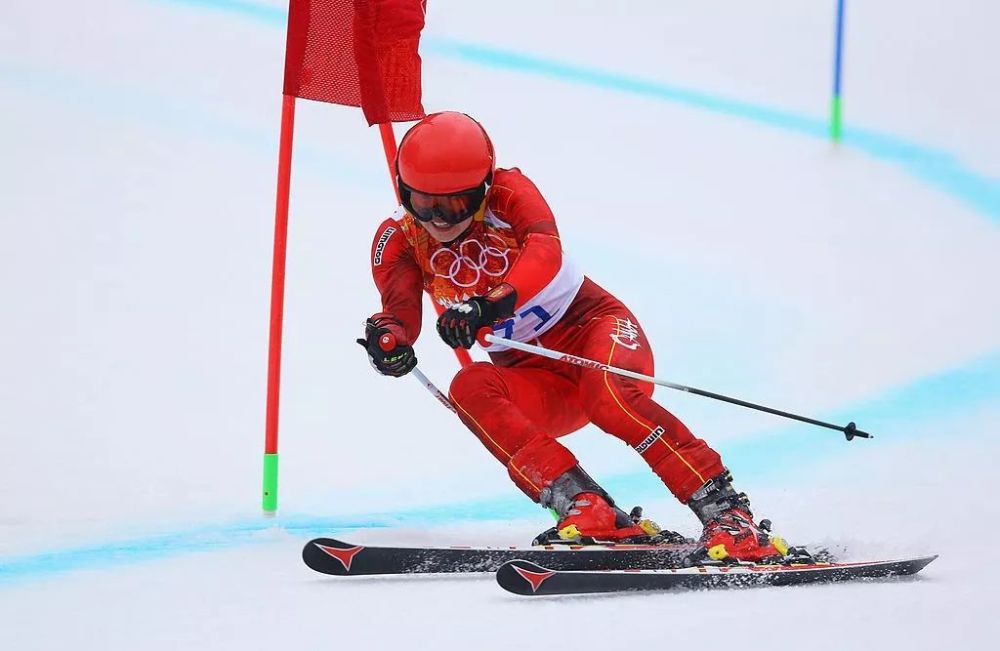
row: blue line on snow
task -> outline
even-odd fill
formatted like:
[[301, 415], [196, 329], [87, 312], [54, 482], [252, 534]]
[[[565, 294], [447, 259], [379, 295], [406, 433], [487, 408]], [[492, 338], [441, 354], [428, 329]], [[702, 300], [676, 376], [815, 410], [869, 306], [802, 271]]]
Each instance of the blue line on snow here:
[[[805, 116], [678, 86], [632, 77], [618, 73], [546, 59], [487, 46], [424, 36], [421, 45], [421, 52], [489, 67], [510, 70], [576, 84], [676, 103], [824, 140], [828, 139], [828, 124], [825, 118]], [[989, 177], [965, 166], [951, 153], [908, 141], [887, 133], [845, 125], [841, 145], [855, 148], [874, 158], [898, 165], [914, 178], [965, 203], [994, 222], [1000, 223], [1000, 180]], [[156, 0], [233, 13], [281, 27], [286, 26], [286, 9], [240, 0]]]
[[266, 5], [251, 1], [237, 0], [155, 0], [159, 2], [166, 2], [172, 4], [183, 4], [217, 10], [227, 13], [237, 14], [265, 22], [285, 25], [288, 13], [287, 6], [278, 6]]
[[377, 518], [359, 520], [340, 518], [312, 518], [308, 527], [293, 519], [247, 522], [196, 529], [115, 542], [104, 543], [38, 554], [0, 558], [0, 585], [26, 579], [84, 569], [98, 569], [156, 559], [161, 559], [193, 552], [204, 552], [264, 542], [270, 540], [263, 533], [277, 525], [289, 532], [310, 534], [339, 529], [384, 527]]

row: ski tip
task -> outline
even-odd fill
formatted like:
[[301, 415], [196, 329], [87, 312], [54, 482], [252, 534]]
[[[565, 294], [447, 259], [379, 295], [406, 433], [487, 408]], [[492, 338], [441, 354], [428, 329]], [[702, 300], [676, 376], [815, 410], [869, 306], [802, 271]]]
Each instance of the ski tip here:
[[496, 579], [499, 585], [506, 590], [515, 594], [528, 596], [547, 593], [543, 588], [546, 581], [555, 576], [557, 572], [532, 562], [520, 559], [506, 561], [496, 572]]
[[925, 556], [913, 557], [897, 560], [875, 562], [872, 564], [884, 567], [884, 576], [903, 576], [914, 575], [922, 571], [925, 567], [938, 558], [938, 554]]

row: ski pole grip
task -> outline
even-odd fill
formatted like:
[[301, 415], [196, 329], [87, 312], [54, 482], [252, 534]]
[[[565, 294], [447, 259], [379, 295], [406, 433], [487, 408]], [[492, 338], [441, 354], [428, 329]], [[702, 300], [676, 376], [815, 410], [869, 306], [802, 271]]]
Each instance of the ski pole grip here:
[[485, 338], [493, 332], [492, 328], [488, 326], [483, 326], [485, 327], [480, 328], [476, 335], [476, 339], [480, 346], [487, 348], [491, 345], [489, 341]]
[[396, 347], [397, 341], [395, 337], [392, 333], [386, 332], [379, 336], [378, 341], [380, 349], [387, 353]]

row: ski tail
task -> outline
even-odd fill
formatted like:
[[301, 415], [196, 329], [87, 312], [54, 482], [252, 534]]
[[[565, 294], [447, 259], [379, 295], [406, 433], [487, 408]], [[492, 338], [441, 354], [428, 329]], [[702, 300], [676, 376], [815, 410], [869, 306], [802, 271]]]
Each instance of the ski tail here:
[[355, 545], [331, 538], [320, 538], [311, 541], [303, 547], [302, 554], [303, 560], [307, 566], [327, 574], [345, 576], [355, 574], [352, 570], [355, 559], [366, 547]]

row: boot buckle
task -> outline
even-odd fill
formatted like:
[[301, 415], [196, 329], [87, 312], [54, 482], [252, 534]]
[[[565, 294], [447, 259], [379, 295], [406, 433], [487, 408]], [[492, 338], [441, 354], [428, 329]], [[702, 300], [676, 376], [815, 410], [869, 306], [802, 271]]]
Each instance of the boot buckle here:
[[558, 535], [560, 539], [569, 541], [572, 540], [579, 540], [582, 536], [576, 524], [570, 524], [558, 530]]

